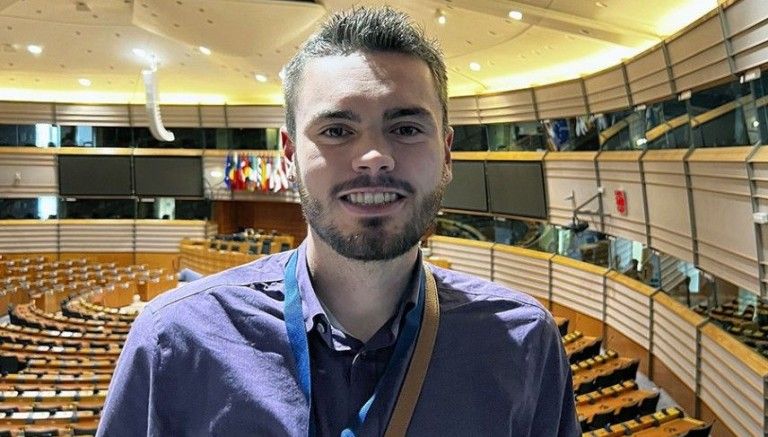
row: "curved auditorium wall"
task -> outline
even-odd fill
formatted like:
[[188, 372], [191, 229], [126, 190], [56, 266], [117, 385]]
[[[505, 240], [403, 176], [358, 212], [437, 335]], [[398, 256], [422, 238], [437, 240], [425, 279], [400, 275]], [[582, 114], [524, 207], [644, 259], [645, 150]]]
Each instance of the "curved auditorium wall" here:
[[605, 348], [619, 351], [621, 355], [640, 360], [640, 370], [671, 395], [688, 413], [707, 421], [715, 421], [713, 436], [762, 436], [768, 423], [765, 413], [767, 406], [768, 361], [719, 328], [666, 294], [612, 270], [557, 255], [506, 245], [433, 235], [429, 240], [432, 255], [449, 260], [453, 269], [477, 275], [532, 295], [556, 315], [568, 318], [572, 329], [603, 338]]

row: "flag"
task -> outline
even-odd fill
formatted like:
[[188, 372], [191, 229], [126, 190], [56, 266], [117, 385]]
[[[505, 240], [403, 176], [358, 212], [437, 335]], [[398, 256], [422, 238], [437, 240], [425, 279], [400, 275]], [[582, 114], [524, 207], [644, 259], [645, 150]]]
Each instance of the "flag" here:
[[231, 154], [228, 154], [226, 158], [225, 164], [224, 177], [224, 181], [226, 186], [228, 190], [232, 190], [232, 179], [234, 168], [234, 164], [233, 159]]

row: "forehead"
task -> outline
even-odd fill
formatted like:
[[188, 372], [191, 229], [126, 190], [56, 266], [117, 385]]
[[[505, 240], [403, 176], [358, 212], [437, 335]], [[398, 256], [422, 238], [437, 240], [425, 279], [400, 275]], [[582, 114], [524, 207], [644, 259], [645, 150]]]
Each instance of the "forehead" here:
[[310, 59], [305, 66], [296, 101], [296, 117], [298, 123], [315, 113], [330, 110], [351, 110], [355, 112], [380, 109], [382, 113], [392, 107], [417, 106], [425, 107], [435, 114], [440, 112], [440, 104], [432, 75], [426, 62], [412, 56], [398, 53], [364, 53], [357, 52], [347, 55], [330, 56]]

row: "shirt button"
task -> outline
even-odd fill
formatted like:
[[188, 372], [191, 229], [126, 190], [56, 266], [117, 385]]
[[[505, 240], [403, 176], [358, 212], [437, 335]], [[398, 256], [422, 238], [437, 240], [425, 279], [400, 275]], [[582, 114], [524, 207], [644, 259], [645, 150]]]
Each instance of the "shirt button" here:
[[318, 323], [317, 329], [319, 333], [324, 334], [326, 331], [326, 329], [323, 323]]

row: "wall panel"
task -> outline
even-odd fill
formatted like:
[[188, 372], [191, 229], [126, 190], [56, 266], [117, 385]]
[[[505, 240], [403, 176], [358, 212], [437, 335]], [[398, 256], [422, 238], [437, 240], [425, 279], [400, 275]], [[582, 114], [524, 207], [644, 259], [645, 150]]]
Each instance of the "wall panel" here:
[[672, 88], [666, 68], [666, 62], [661, 47], [656, 47], [634, 58], [626, 64], [628, 80], [634, 103], [637, 104], [665, 98], [673, 94]]
[[54, 116], [53, 103], [35, 102], [18, 102], [0, 101], [0, 124], [52, 124], [54, 121]]
[[690, 310], [664, 293], [657, 293], [653, 298], [653, 340], [651, 352], [662, 360], [665, 366], [691, 390], [696, 390], [696, 356], [697, 350], [696, 327], [703, 322], [704, 318], [695, 314]]
[[448, 102], [448, 115], [449, 123], [453, 125], [479, 124], [480, 120], [478, 112], [477, 97], [473, 96], [468, 96], [464, 97], [460, 97], [450, 98]]
[[[571, 223], [574, 203], [568, 197], [575, 193], [575, 204], [579, 205], [597, 193], [597, 177], [595, 165], [596, 152], [560, 152], [547, 154], [544, 161], [548, 206], [548, 218], [552, 224], [567, 225]], [[599, 220], [592, 216], [585, 215], [580, 218], [589, 222], [592, 229], [599, 229]], [[597, 210], [597, 200], [589, 204], [586, 209]]]
[[134, 220], [59, 220], [59, 251], [64, 252], [99, 252], [130, 253], [134, 251]]
[[451, 269], [458, 271], [472, 274], [486, 279], [491, 280], [492, 276], [492, 243], [461, 239], [457, 238], [438, 236], [434, 236], [430, 238], [432, 255], [446, 259], [451, 262]]
[[646, 350], [650, 350], [650, 296], [652, 289], [641, 282], [629, 279], [612, 270], [606, 277], [606, 308], [605, 321], [615, 329]]
[[725, 10], [725, 17], [733, 54], [736, 71], [740, 72], [764, 64], [768, 58], [768, 10], [765, 6], [764, 0], [741, 0], [733, 4]]
[[238, 128], [280, 128], [285, 122], [285, 115], [284, 108], [278, 105], [268, 106], [244, 106], [227, 106], [226, 109], [228, 123], [229, 127]]
[[751, 350], [713, 325], [709, 324], [702, 328], [701, 350], [701, 398], [709, 407], [737, 436], [752, 436], [763, 435], [764, 411], [764, 379], [768, 371], [768, 364]]
[[690, 208], [687, 191], [684, 158], [687, 150], [648, 151], [642, 158], [644, 169], [650, 230], [650, 244], [653, 248], [689, 262], [693, 262], [693, 243], [691, 222], [689, 212]]
[[585, 78], [585, 86], [587, 94], [587, 98], [591, 113], [600, 113], [629, 108], [630, 102], [621, 65], [620, 67], [606, 70], [592, 76]]
[[99, 105], [77, 104], [56, 104], [55, 106], [57, 123], [61, 125], [119, 126], [128, 126], [130, 121], [128, 105]]
[[135, 237], [135, 251], [147, 253], [179, 253], [180, 241], [184, 238], [205, 238], [205, 221], [181, 220], [136, 220]]
[[757, 250], [753, 221], [749, 182], [746, 166], [746, 158], [750, 152], [749, 147], [735, 147], [727, 149], [697, 149], [688, 158], [693, 196], [693, 206], [696, 224], [699, 261], [701, 268], [746, 289], [759, 293]]
[[57, 247], [58, 237], [58, 220], [52, 220], [39, 221], [33, 220], [3, 220], [0, 226], [0, 254], [25, 253], [54, 253], [58, 251]]
[[557, 255], [552, 258], [552, 302], [568, 307], [599, 320], [604, 320], [603, 303], [603, 296], [604, 290], [603, 277], [608, 271], [607, 269]]
[[536, 114], [533, 99], [533, 92], [529, 89], [511, 91], [499, 94], [477, 96], [477, 103], [481, 123], [494, 123], [524, 121], [531, 121], [536, 119]]
[[540, 87], [534, 89], [540, 119], [561, 118], [587, 115], [587, 110], [581, 81], [577, 80]]
[[[605, 232], [611, 235], [618, 236], [640, 242], [646, 242], [645, 211], [642, 181], [640, 170], [640, 158], [643, 152], [637, 151], [628, 152], [602, 152], [597, 158], [601, 185], [604, 189], [603, 200], [605, 219]], [[615, 200], [615, 192], [618, 190], [624, 191], [626, 200], [626, 213], [622, 214], [618, 211]]]
[[8, 148], [0, 151], [0, 197], [11, 198], [29, 198], [41, 196], [54, 196], [58, 194], [57, 160], [55, 155], [44, 149], [37, 148], [23, 149]]
[[521, 291], [541, 299], [549, 299], [549, 261], [553, 255], [532, 250], [511, 246], [496, 244], [493, 248], [493, 280], [510, 288]]

